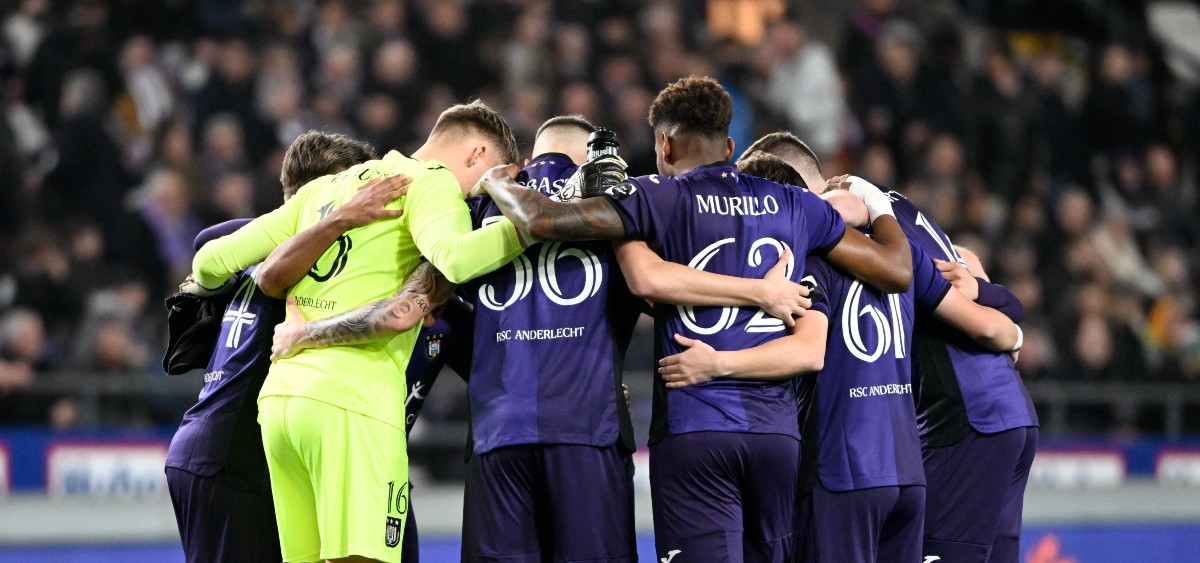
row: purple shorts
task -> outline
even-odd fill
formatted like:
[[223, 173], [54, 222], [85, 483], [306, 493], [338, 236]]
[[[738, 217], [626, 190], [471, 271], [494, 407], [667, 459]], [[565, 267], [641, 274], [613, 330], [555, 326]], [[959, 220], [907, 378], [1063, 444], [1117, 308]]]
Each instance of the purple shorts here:
[[983, 434], [973, 430], [962, 440], [950, 446], [924, 449], [923, 455], [927, 481], [927, 496], [923, 554], [927, 557], [940, 557], [945, 561], [972, 563], [1019, 563], [1019, 546], [1024, 494], [1037, 444], [1039, 430], [1035, 427], [1022, 427], [992, 434]]
[[722, 432], [696, 432], [669, 436], [650, 448], [650, 474], [657, 558], [671, 563], [702, 562], [790, 562], [794, 554], [793, 535], [799, 443], [795, 438], [783, 435]]
[[903, 486], [881, 487], [843, 492], [832, 492], [817, 483], [810, 495], [801, 500], [797, 517], [798, 550], [806, 555], [802, 560], [835, 563], [908, 563], [920, 560], [926, 491], [924, 486]]
[[631, 457], [614, 446], [600, 447], [577, 445], [524, 445], [501, 448], [470, 458], [464, 502], [462, 562], [520, 562], [565, 561], [629, 562], [637, 560], [633, 510], [633, 466]]
[[273, 504], [270, 496], [247, 492], [229, 485], [221, 474], [210, 477], [202, 477], [183, 470], [168, 467], [166, 471], [167, 482], [187, 563], [255, 563], [280, 562], [282, 558]]

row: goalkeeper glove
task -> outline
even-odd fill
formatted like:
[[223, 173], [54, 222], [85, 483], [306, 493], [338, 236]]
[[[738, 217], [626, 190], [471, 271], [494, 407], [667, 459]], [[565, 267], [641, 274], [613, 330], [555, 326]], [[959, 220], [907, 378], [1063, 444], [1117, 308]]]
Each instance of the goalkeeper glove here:
[[619, 155], [604, 155], [587, 162], [580, 167], [578, 172], [581, 192], [583, 198], [595, 197], [600, 195], [610, 188], [624, 182], [628, 176], [626, 172], [627, 164]]

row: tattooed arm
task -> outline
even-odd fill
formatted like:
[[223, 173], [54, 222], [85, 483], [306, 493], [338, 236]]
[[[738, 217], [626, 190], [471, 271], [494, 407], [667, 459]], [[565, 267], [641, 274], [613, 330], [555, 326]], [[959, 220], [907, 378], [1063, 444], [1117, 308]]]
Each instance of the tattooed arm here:
[[523, 187], [512, 179], [520, 169], [515, 165], [494, 168], [485, 174], [475, 192], [489, 194], [503, 214], [511, 220], [524, 237], [538, 241], [603, 240], [614, 240], [624, 238], [626, 234], [623, 221], [614, 206], [602, 196], [573, 202], [558, 202], [544, 196], [537, 191]]
[[276, 327], [272, 345], [272, 361], [291, 357], [306, 348], [353, 345], [389, 338], [418, 326], [424, 317], [445, 303], [457, 286], [445, 279], [439, 271], [427, 262], [423, 262], [412, 273], [403, 287], [390, 298], [378, 300], [343, 314], [307, 322], [298, 306], [289, 298], [287, 320]]

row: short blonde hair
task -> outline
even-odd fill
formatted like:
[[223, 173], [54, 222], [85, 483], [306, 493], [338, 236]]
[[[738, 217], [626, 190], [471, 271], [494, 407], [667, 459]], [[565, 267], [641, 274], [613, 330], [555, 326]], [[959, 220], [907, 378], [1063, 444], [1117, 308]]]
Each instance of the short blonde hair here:
[[431, 135], [450, 132], [456, 129], [464, 129], [484, 136], [494, 144], [499, 151], [504, 163], [518, 163], [519, 153], [515, 137], [510, 127], [500, 114], [482, 101], [476, 100], [466, 104], [459, 104], [451, 107], [442, 112], [432, 130]]

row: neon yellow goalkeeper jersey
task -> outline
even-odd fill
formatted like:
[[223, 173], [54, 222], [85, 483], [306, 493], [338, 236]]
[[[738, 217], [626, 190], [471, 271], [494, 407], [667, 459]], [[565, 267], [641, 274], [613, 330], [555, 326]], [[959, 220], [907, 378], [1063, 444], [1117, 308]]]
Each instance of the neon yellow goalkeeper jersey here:
[[[473, 232], [468, 210], [455, 176], [439, 162], [415, 160], [392, 150], [380, 160], [366, 162], [338, 174], [311, 181], [281, 207], [258, 218], [236, 232], [206, 244], [193, 260], [193, 273], [201, 286], [218, 287], [232, 274], [258, 262], [289, 237], [313, 225], [344, 203], [369, 179], [401, 173], [413, 178], [406, 195], [388, 206], [405, 212], [399, 220], [383, 221], [348, 231], [327, 250], [310, 272], [288, 292], [310, 320], [344, 313], [397, 292], [423, 255], [451, 281], [459, 283], [491, 271], [514, 259], [523, 249], [514, 226], [507, 220]], [[322, 401], [404, 428], [405, 371], [420, 327], [391, 338], [361, 345], [306, 349], [273, 365], [259, 396], [301, 396]]]

